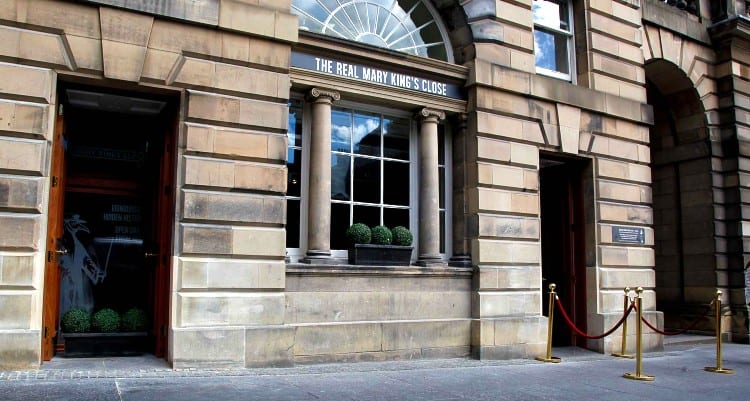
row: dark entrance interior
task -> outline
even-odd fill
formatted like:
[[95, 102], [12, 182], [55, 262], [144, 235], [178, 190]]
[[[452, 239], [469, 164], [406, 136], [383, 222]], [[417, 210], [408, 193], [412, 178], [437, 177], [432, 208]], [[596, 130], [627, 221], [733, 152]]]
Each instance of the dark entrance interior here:
[[[577, 159], [562, 158], [543, 155], [540, 161], [540, 187], [543, 295], [544, 315], [548, 316], [548, 287], [551, 282], [556, 284], [556, 291], [569, 316], [581, 330], [586, 330], [586, 301], [585, 216], [584, 179], [588, 162]], [[555, 310], [553, 345], [558, 346], [578, 345], [585, 346], [585, 339], [575, 336], [558, 311]]]
[[[48, 242], [56, 250], [48, 255], [48, 265], [45, 275], [45, 296], [44, 323], [46, 336], [43, 347], [44, 360], [49, 360], [56, 352], [71, 353], [74, 336], [62, 332], [61, 319], [71, 308], [93, 313], [109, 307], [121, 317], [140, 315], [144, 318], [129, 320], [143, 324], [137, 327], [121, 325], [117, 332], [146, 332], [136, 342], [141, 351], [163, 356], [166, 348], [167, 306], [173, 201], [174, 139], [176, 128], [176, 101], [172, 98], [158, 95], [109, 91], [69, 84], [60, 84], [58, 111], [54, 144]], [[93, 349], [105, 355], [119, 352], [121, 343], [110, 347], [98, 343]], [[103, 339], [93, 338], [82, 341], [105, 343]]]
[[[731, 158], [737, 151], [737, 144], [728, 139], [725, 146], [719, 138], [711, 139], [705, 110], [698, 92], [688, 76], [674, 64], [664, 60], [657, 60], [646, 63], [647, 91], [648, 101], [654, 112], [654, 123], [649, 132], [651, 157], [655, 243], [655, 275], [656, 309], [664, 312], [664, 327], [672, 330], [684, 328], [703, 314], [718, 287], [729, 286], [732, 280], [741, 286], [741, 276], [729, 273], [742, 270], [742, 234], [738, 235], [734, 228], [742, 226], [734, 219], [740, 219], [742, 205], [736, 192], [737, 186], [728, 184], [716, 185], [718, 177], [725, 181], [721, 156]], [[711, 334], [715, 328], [710, 320], [701, 320], [694, 330]]]

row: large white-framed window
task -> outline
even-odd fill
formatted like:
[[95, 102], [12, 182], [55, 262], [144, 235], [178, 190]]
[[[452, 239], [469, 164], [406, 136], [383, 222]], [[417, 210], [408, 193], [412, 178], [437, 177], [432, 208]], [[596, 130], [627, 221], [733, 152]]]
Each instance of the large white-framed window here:
[[572, 5], [571, 0], [533, 0], [535, 59], [536, 71], [538, 73], [573, 82], [575, 74], [574, 51], [574, 38]]
[[[361, 222], [371, 226], [383, 224], [390, 228], [401, 225], [410, 229], [414, 236], [415, 256], [419, 235], [419, 175], [417, 137], [419, 123], [410, 112], [341, 101], [331, 109], [331, 253], [333, 257], [346, 258], [348, 246], [344, 233], [351, 224]], [[292, 262], [297, 262], [305, 255], [307, 235], [307, 220], [307, 208], [309, 148], [310, 108], [299, 98], [293, 98], [289, 103], [287, 175], [287, 254]], [[443, 124], [439, 124], [440, 228], [440, 251], [446, 260], [450, 257], [451, 225], [451, 176], [450, 172], [452, 145], [450, 130]]]
[[364, 223], [371, 227], [377, 225], [411, 227], [410, 207], [413, 203], [410, 197], [414, 189], [412, 175], [414, 165], [411, 146], [414, 129], [411, 119], [407, 116], [390, 115], [351, 108], [334, 107], [332, 111], [331, 158], [331, 249], [345, 249], [349, 247], [343, 234], [352, 223]]

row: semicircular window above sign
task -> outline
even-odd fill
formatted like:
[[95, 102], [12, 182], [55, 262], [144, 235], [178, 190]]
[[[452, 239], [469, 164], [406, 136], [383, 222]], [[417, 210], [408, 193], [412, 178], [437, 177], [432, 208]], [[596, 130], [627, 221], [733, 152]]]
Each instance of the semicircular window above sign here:
[[423, 0], [292, 0], [292, 12], [299, 16], [299, 29], [314, 32], [419, 56], [452, 62], [452, 55], [446, 31], [433, 7]]

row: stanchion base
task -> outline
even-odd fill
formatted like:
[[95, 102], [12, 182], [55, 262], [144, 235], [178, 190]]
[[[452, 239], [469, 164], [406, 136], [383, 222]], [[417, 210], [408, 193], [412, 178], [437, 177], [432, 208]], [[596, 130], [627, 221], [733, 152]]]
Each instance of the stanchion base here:
[[712, 367], [705, 367], [704, 370], [707, 371], [715, 373], [729, 374], [733, 374], [735, 372], [731, 369], [722, 368]]
[[561, 361], [562, 360], [558, 357], [555, 357], [553, 356], [549, 358], [548, 358], [540, 356], [535, 358], [538, 361], [546, 362], [551, 363], [560, 363]]
[[622, 358], [633, 359], [634, 357], [634, 355], [630, 354], [616, 353], [612, 353], [611, 356]]
[[635, 373], [627, 373], [622, 376], [625, 378], [633, 380], [646, 381], [654, 381], [655, 377], [653, 376], [641, 374], [642, 375], [638, 375]]

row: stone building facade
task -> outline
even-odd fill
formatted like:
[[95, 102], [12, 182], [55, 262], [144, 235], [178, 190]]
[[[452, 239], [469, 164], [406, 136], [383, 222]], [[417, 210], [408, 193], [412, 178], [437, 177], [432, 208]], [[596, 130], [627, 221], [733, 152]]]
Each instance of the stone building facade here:
[[[744, 1], [574, 0], [422, 0], [320, 1], [218, 0], [132, 2], [121, 0], [0, 0], [0, 368], [33, 368], [67, 349], [59, 318], [69, 309], [140, 308], [148, 314], [148, 350], [177, 367], [283, 366], [296, 363], [441, 357], [526, 358], [545, 353], [548, 285], [554, 282], [573, 321], [590, 333], [601, 333], [620, 319], [624, 287], [644, 287], [645, 317], [663, 327], [678, 328], [702, 313], [718, 287], [729, 307], [723, 328], [733, 341], [748, 341], [748, 313], [743, 272], [748, 221], [750, 102], [747, 7]], [[405, 225], [415, 236], [410, 266], [348, 265], [343, 230], [360, 220], [371, 225]], [[619, 336], [585, 342], [559, 324], [554, 342], [608, 352], [619, 348]], [[660, 349], [662, 337], [651, 332], [644, 336], [646, 349]]]

